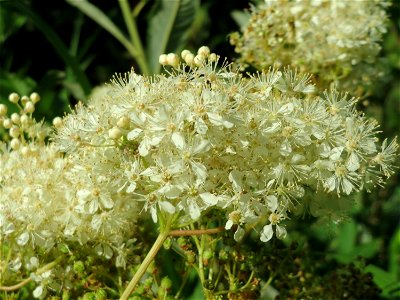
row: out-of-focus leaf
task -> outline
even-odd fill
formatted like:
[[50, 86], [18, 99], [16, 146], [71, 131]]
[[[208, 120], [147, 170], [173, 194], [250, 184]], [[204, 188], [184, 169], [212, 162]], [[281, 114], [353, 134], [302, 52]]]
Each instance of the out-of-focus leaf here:
[[400, 229], [399, 227], [395, 233], [394, 233], [389, 246], [389, 272], [395, 276], [400, 283]]
[[115, 38], [128, 50], [130, 54], [134, 57], [138, 55], [137, 51], [133, 45], [125, 36], [106, 14], [94, 5], [85, 0], [67, 0], [67, 2], [76, 7], [103, 28], [107, 31]]
[[201, 282], [199, 281], [192, 293], [187, 299], [188, 300], [196, 300], [205, 299], [205, 298], [202, 287]]
[[50, 25], [45, 22], [40, 16], [30, 9], [27, 5], [20, 1], [3, 0], [0, 4], [7, 9], [16, 11], [28, 17], [45, 36], [50, 43], [51, 43], [58, 54], [64, 61], [66, 65], [72, 69], [76, 80], [80, 86], [83, 91], [84, 95], [90, 94], [91, 86], [88, 79], [84, 73], [80, 68], [79, 64], [75, 58], [70, 54], [67, 48], [56, 32], [52, 29]]
[[26, 23], [27, 19], [26, 17], [18, 14], [7, 12], [1, 5], [0, 7], [0, 44], [2, 43], [10, 36]]
[[169, 52], [176, 52], [182, 48], [188, 35], [188, 30], [193, 22], [199, 5], [199, 0], [177, 0], [173, 1], [167, 0], [158, 0], [153, 7], [153, 13], [149, 22], [147, 33], [147, 54], [148, 64], [152, 73], [159, 73], [160, 69], [160, 65], [158, 61], [160, 55]]
[[0, 102], [5, 101], [7, 101], [9, 93], [16, 92], [25, 95], [29, 93], [34, 89], [36, 85], [35, 81], [24, 74], [9, 73], [4, 71], [0, 70]]
[[365, 268], [365, 272], [369, 272], [372, 273], [374, 282], [382, 291], [382, 296], [389, 297], [399, 297], [400, 295], [400, 282], [396, 277], [395, 275], [384, 270], [374, 265], [370, 264]]
[[336, 253], [341, 256], [345, 256], [354, 251], [357, 233], [357, 225], [352, 221], [349, 222], [343, 223], [338, 234], [337, 240], [337, 244], [333, 246], [336, 249]]
[[251, 15], [249, 12], [234, 10], [231, 14], [231, 16], [238, 25], [238, 26], [242, 28], [242, 27], [246, 26], [248, 22]]

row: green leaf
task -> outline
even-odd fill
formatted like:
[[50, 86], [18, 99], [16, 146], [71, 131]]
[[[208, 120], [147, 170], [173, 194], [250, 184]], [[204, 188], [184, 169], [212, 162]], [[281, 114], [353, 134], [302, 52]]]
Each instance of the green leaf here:
[[90, 94], [91, 86], [89, 80], [81, 69], [77, 60], [69, 53], [68, 49], [58, 35], [39, 15], [32, 11], [30, 7], [26, 5], [21, 1], [2, 0], [1, 5], [7, 9], [14, 10], [28, 17], [43, 34], [52, 45], [58, 54], [64, 61], [67, 66], [71, 68], [76, 79], [83, 91], [84, 96]]
[[160, 65], [158, 61], [160, 55], [164, 53], [175, 52], [182, 49], [187, 38], [188, 32], [195, 18], [196, 12], [199, 6], [199, 0], [160, 0], [155, 3], [152, 16], [149, 22], [147, 34], [147, 56], [148, 62], [151, 72], [155, 73], [159, 73], [160, 69]]
[[0, 8], [0, 44], [2, 43], [10, 36], [25, 24], [27, 20], [26, 17], [18, 14], [12, 13], [7, 12], [1, 5]]
[[240, 28], [246, 26], [250, 18], [251, 14], [248, 12], [235, 10], [231, 12], [231, 16]]
[[394, 274], [388, 272], [374, 265], [370, 264], [365, 268], [365, 272], [369, 272], [373, 274], [373, 280], [376, 285], [381, 289], [382, 289], [382, 295], [386, 297], [399, 297], [400, 295], [400, 283]]
[[193, 292], [187, 299], [188, 300], [200, 300], [205, 299], [204, 292], [203, 294], [203, 289], [200, 281], [199, 280]]
[[85, 0], [66, 0], [69, 4], [76, 7], [86, 15], [107, 31], [123, 45], [134, 58], [138, 55], [137, 51], [133, 45], [120, 30], [105, 13], [98, 8], [94, 5]]
[[400, 282], [400, 229], [396, 229], [398, 230], [394, 233], [389, 245], [389, 271], [390, 273], [395, 275], [396, 279], [397, 277]]

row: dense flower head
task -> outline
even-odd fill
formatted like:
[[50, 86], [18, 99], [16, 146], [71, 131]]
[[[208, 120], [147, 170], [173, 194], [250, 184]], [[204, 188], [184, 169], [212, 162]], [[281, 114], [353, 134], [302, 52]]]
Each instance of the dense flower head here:
[[[32, 116], [33, 111], [27, 114], [22, 104], [21, 111], [8, 116], [7, 111], [0, 106], [4, 113], [0, 116], [4, 133], [4, 142], [0, 142], [0, 239], [5, 243], [8, 255], [6, 260], [7, 268], [16, 274], [23, 274], [23, 270], [30, 272], [46, 262], [46, 257], [32, 267], [31, 260], [36, 260], [40, 253], [51, 253], [50, 257], [60, 255], [60, 245], [81, 245], [82, 250], [108, 259], [113, 258], [117, 266], [124, 267], [126, 258], [123, 250], [124, 245], [132, 234], [139, 211], [137, 203], [130, 201], [113, 186], [119, 179], [119, 166], [124, 155], [114, 152], [109, 154], [107, 148], [92, 148], [82, 152], [76, 152], [66, 156], [57, 149], [54, 144], [47, 142], [51, 129], [42, 123], [37, 123]], [[61, 126], [62, 119], [57, 118], [53, 121], [57, 126]], [[17, 94], [11, 94], [10, 101], [18, 105], [18, 100], [13, 102]], [[34, 281], [48, 280], [41, 277]], [[8, 120], [12, 122], [10, 126]]]
[[[155, 222], [163, 215], [174, 214], [179, 224], [187, 224], [199, 219], [204, 211], [215, 208], [226, 210], [226, 228], [237, 228], [235, 239], [241, 239], [246, 224], [265, 224], [260, 236], [262, 241], [268, 241], [275, 231], [279, 238], [287, 233], [282, 221], [294, 213], [310, 206], [310, 212], [317, 216], [329, 211], [334, 215], [347, 196], [364, 188], [379, 184], [393, 173], [393, 164], [398, 146], [395, 141], [379, 143], [377, 137], [377, 124], [356, 111], [354, 98], [333, 90], [317, 94], [314, 86], [310, 84], [310, 77], [288, 70], [282, 72], [271, 69], [245, 78], [228, 63], [219, 68], [217, 55], [202, 46], [196, 55], [185, 49], [180, 58], [175, 54], [160, 56], [160, 62], [164, 64], [167, 75], [141, 76], [132, 71], [124, 76], [116, 76], [112, 84], [102, 90], [85, 106], [79, 104], [75, 111], [65, 117], [54, 138], [55, 145], [67, 154], [78, 153], [85, 156], [97, 149], [104, 149], [104, 156], [119, 157], [113, 177], [106, 167], [96, 169], [96, 174], [110, 180], [109, 191], [116, 190], [130, 201], [143, 204], [143, 211], [149, 212]], [[315, 194], [319, 200], [310, 203]]]
[[388, 5], [388, 1], [345, 1], [339, 0], [323, 1], [319, 0], [301, 1], [280, 0], [276, 1], [267, 1], [252, 9], [251, 17], [240, 33], [231, 34], [231, 42], [240, 56], [238, 62], [244, 65], [250, 65], [258, 69], [266, 69], [270, 66], [291, 66], [306, 72], [316, 73], [318, 84], [324, 88], [328, 88], [333, 81], [341, 89], [353, 91], [353, 95], [362, 95], [368, 92], [369, 86], [384, 74], [382, 65], [377, 56], [381, 48], [379, 44], [386, 29], [387, 17], [384, 8]]

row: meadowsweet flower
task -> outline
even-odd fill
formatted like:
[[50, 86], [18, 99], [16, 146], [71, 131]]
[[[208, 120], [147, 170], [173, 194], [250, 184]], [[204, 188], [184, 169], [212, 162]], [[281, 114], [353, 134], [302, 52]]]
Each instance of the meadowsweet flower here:
[[[22, 106], [21, 111], [10, 118], [5, 114], [0, 117], [9, 120], [13, 119], [13, 125], [5, 130], [6, 135], [14, 138], [7, 143], [0, 143], [0, 232], [2, 240], [9, 251], [9, 271], [3, 274], [5, 278], [18, 276], [15, 272], [20, 274], [29, 273], [39, 266], [31, 259], [33, 254], [44, 253], [49, 255], [41, 257], [40, 263], [45, 263], [54, 256], [61, 256], [59, 245], [78, 245], [90, 254], [93, 250], [109, 260], [131, 235], [140, 209], [137, 202], [131, 201], [128, 194], [119, 192], [123, 170], [118, 168], [123, 162], [124, 155], [118, 149], [100, 148], [89, 148], [84, 151], [77, 151], [66, 156], [53, 143], [45, 144], [51, 130], [42, 123], [37, 123], [29, 112]], [[64, 280], [64, 272], [60, 271], [57, 276], [49, 273], [44, 273], [34, 278], [38, 285], [33, 293], [34, 297], [43, 298], [48, 284], [54, 285], [56, 281]], [[39, 95], [33, 94], [29, 103], [36, 102], [40, 99]], [[19, 99], [14, 93], [10, 98], [18, 103]], [[63, 126], [63, 120], [58, 120], [58, 126]], [[97, 252], [98, 246], [106, 250]], [[88, 118], [89, 125], [93, 119]], [[14, 274], [8, 275], [11, 270]]]
[[[123, 76], [116, 76], [111, 84], [91, 100], [87, 106], [78, 105], [75, 111], [64, 118], [54, 137], [54, 144], [69, 157], [86, 158], [85, 168], [72, 168], [80, 191], [77, 207], [87, 214], [96, 214], [89, 227], [97, 234], [110, 232], [107, 226], [100, 227], [120, 202], [118, 198], [128, 196], [126, 214], [130, 205], [142, 206], [142, 213], [157, 222], [161, 215], [175, 215], [176, 226], [196, 221], [206, 212], [213, 209], [223, 209], [226, 213], [226, 229], [236, 228], [235, 239], [239, 241], [248, 227], [263, 225], [260, 238], [266, 243], [274, 234], [281, 239], [287, 234], [283, 222], [293, 213], [311, 205], [309, 211], [318, 216], [327, 211], [334, 211], [345, 202], [352, 202], [346, 197], [370, 184], [379, 184], [391, 174], [392, 166], [396, 158], [397, 145], [394, 140], [389, 147], [385, 141], [382, 150], [376, 137], [377, 124], [356, 111], [354, 98], [334, 90], [319, 94], [307, 75], [287, 69], [280, 72], [272, 69], [245, 78], [232, 66], [226, 63], [218, 67], [218, 56], [205, 48], [201, 48], [196, 55], [187, 50], [182, 52], [179, 63], [171, 55], [162, 56], [167, 74], [149, 77], [137, 75], [133, 71]], [[329, 196], [329, 204], [322, 201], [312, 202], [309, 198], [316, 194]], [[125, 220], [121, 216], [114, 226], [123, 226]], [[95, 196], [96, 187], [105, 198]], [[84, 172], [92, 175], [85, 179]], [[168, 62], [168, 56], [174, 61]]]
[[316, 78], [320, 87], [329, 88], [332, 82], [344, 90], [353, 91], [353, 95], [362, 95], [369, 91], [369, 86], [376, 81], [377, 77], [383, 77], [384, 73], [383, 66], [378, 56], [383, 35], [386, 31], [387, 16], [384, 8], [390, 2], [382, 1], [296, 1], [281, 0], [277, 1], [267, 1], [252, 9], [250, 19], [240, 32], [232, 34], [230, 40], [235, 47], [235, 51], [241, 55], [238, 62], [244, 66], [250, 65], [260, 70], [266, 69], [270, 66], [291, 66], [305, 72], [316, 74]]

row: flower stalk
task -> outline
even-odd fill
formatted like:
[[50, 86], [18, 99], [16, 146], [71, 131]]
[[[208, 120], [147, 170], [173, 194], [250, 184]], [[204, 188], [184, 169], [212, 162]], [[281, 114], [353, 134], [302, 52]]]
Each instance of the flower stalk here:
[[161, 248], [164, 242], [169, 235], [170, 231], [171, 223], [171, 218], [168, 218], [163, 229], [162, 227], [157, 238], [152, 247], [141, 264], [139, 268], [131, 280], [121, 296], [119, 300], [127, 300], [140, 280], [143, 276], [149, 266]]

